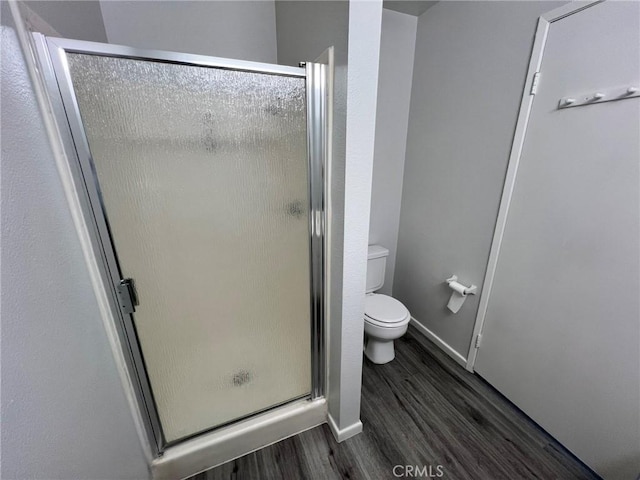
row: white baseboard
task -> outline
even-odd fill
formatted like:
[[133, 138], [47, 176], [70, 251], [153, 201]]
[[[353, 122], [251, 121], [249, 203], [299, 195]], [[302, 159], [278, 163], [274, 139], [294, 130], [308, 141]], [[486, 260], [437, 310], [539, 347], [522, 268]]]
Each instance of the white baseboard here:
[[467, 367], [467, 359], [445, 342], [443, 340], [413, 317], [411, 317], [410, 323], [418, 329], [422, 333], [434, 343], [438, 346], [453, 359], [462, 366], [466, 369]]
[[359, 420], [351, 425], [340, 430], [337, 425], [332, 416], [328, 413], [328, 423], [333, 435], [337, 442], [341, 442], [358, 434], [362, 432], [363, 428], [363, 423]]

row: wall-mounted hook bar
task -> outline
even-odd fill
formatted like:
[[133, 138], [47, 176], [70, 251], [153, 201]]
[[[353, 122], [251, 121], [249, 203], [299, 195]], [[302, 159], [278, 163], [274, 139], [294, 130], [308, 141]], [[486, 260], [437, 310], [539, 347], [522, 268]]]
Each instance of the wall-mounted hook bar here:
[[640, 97], [640, 86], [631, 85], [633, 86], [616, 87], [587, 94], [574, 96], [569, 96], [561, 98], [558, 103], [558, 109], [603, 103], [605, 102]]

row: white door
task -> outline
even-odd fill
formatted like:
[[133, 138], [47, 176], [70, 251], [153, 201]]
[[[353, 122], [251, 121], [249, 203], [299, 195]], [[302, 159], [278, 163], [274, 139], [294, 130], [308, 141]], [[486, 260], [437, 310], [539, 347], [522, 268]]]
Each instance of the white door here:
[[540, 71], [539, 87], [534, 100], [491, 293], [475, 370], [605, 479], [637, 479], [640, 466], [640, 97], [558, 109], [560, 98], [573, 96], [579, 103], [581, 96], [620, 87], [640, 86], [640, 2], [604, 2], [551, 23]]

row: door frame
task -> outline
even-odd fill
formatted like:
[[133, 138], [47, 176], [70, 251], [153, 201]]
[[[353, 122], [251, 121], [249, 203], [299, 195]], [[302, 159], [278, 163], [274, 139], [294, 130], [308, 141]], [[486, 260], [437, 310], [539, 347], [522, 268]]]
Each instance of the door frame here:
[[472, 335], [467, 357], [466, 369], [473, 373], [478, 351], [481, 345], [482, 333], [500, 253], [503, 238], [521, 156], [525, 140], [529, 120], [538, 84], [544, 78], [540, 71], [549, 30], [551, 24], [583, 10], [603, 2], [605, 0], [593, 0], [589, 1], [574, 1], [546, 13], [539, 17], [536, 30], [517, 120], [516, 127], [509, 157], [503, 189], [491, 246]]
[[[134, 414], [145, 429], [147, 445], [160, 476], [170, 470], [174, 476], [176, 464], [183, 471], [197, 473], [198, 455], [208, 457], [202, 464], [207, 468], [237, 456], [233, 443], [252, 430], [256, 430], [256, 441], [243, 440], [248, 445], [266, 440], [259, 435], [287, 436], [326, 421], [326, 404], [325, 400], [327, 353], [325, 308], [325, 203], [326, 187], [325, 169], [328, 153], [327, 123], [329, 104], [327, 85], [328, 65], [308, 62], [303, 68], [164, 51], [140, 49], [131, 47], [50, 37], [34, 32], [32, 38], [37, 62], [54, 118], [58, 129], [61, 151], [57, 152], [65, 157], [70, 182], [64, 185], [67, 195], [72, 195], [88, 230], [85, 240], [89, 243], [102, 291], [96, 293], [108, 318], [108, 330], [117, 336], [114, 355], [125, 376], [125, 393], [137, 408]], [[66, 57], [67, 53], [89, 54], [296, 77], [306, 79], [307, 105], [307, 142], [309, 185], [309, 214], [311, 345], [311, 392], [309, 396], [291, 401], [168, 444], [165, 439], [137, 336], [132, 314], [123, 313], [116, 289], [122, 280], [117, 255], [110, 235], [108, 220], [74, 90]], [[214, 457], [206, 453], [215, 445], [219, 450], [223, 441], [232, 444]], [[276, 425], [273, 420], [289, 421], [290, 429]]]

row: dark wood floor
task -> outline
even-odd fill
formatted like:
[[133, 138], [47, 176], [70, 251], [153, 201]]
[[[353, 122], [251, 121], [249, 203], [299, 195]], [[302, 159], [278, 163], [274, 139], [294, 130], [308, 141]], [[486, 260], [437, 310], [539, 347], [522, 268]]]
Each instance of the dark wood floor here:
[[323, 425], [193, 477], [189, 480], [240, 479], [392, 479], [406, 471], [401, 466], [393, 470], [396, 465], [415, 465], [428, 468], [414, 473], [413, 477], [428, 478], [428, 474], [446, 480], [595, 479], [600, 478], [566, 452], [560, 445], [481, 379], [463, 369], [411, 326], [408, 334], [396, 342], [396, 360], [386, 365], [375, 365], [365, 359], [363, 382], [361, 418], [364, 425], [364, 432], [340, 444], [335, 442], [328, 427]]

